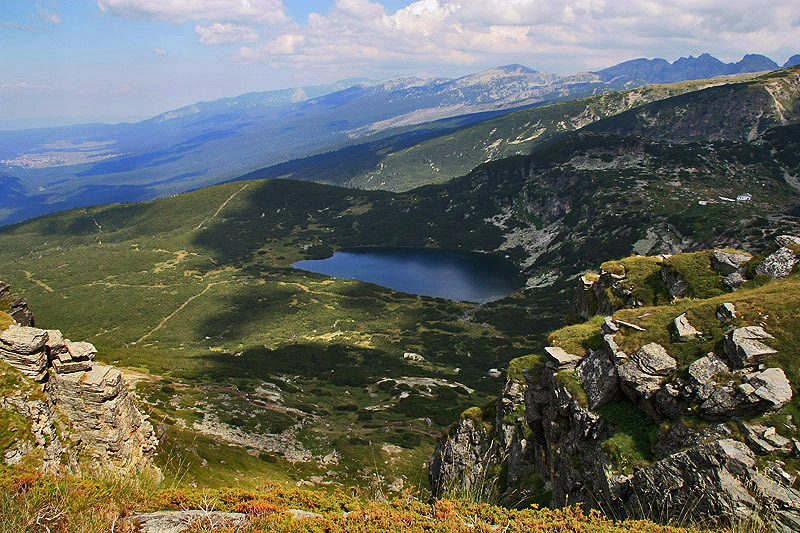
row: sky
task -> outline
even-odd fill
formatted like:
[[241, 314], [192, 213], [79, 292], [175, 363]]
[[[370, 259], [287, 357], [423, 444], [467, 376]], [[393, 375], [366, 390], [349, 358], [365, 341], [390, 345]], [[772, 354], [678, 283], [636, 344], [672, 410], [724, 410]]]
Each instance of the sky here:
[[599, 69], [636, 57], [662, 57], [670, 60], [707, 52], [725, 61], [738, 61], [745, 53], [761, 53], [781, 64], [800, 50], [800, 4], [799, 0], [505, 0], [75, 0], [0, 0], [0, 129], [100, 121], [105, 122], [138, 121], [191, 103], [257, 91], [321, 84], [352, 77], [378, 79], [423, 73], [430, 75], [456, 77], [500, 65], [518, 63], [542, 71], [566, 73]]

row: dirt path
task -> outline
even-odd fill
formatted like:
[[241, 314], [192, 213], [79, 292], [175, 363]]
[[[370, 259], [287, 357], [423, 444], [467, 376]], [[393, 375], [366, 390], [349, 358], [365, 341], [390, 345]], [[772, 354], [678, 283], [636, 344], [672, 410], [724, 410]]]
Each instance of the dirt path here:
[[162, 319], [157, 326], [131, 344], [137, 344], [146, 339], [162, 327], [168, 321], [195, 299], [204, 294], [212, 287], [225, 282], [208, 283], [205, 288], [200, 292], [190, 297], [184, 302], [174, 311]]
[[222, 210], [234, 197], [251, 185], [248, 183], [243, 186], [243, 187], [236, 191], [221, 204], [214, 214], [200, 222], [194, 229], [197, 230], [201, 229], [205, 224], [217, 216]]
[[35, 284], [43, 289], [48, 292], [54, 292], [54, 290], [50, 287], [44, 283], [32, 277], [32, 275], [29, 271], [21, 270], [25, 275], [28, 280]]

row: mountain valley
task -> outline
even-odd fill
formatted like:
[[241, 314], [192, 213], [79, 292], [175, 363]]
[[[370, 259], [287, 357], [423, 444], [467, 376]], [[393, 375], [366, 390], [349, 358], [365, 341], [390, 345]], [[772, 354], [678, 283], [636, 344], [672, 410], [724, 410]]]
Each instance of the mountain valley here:
[[[673, 463], [682, 431], [707, 447], [722, 446], [747, 467], [717, 469], [697, 513], [737, 512], [716, 501], [716, 479], [769, 468], [763, 493], [785, 497], [776, 508], [784, 525], [800, 517], [796, 481], [774, 480], [774, 475], [797, 476], [796, 452], [752, 452], [770, 427], [789, 441], [797, 438], [796, 304], [800, 222], [800, 65], [759, 75], [740, 73], [771, 66], [755, 56], [733, 66], [715, 67], [724, 78], [637, 87], [658, 73], [658, 83], [674, 78], [661, 63], [636, 64], [561, 80], [514, 65], [465, 80], [407, 80], [348, 89], [292, 105], [298, 125], [333, 108], [344, 117], [382, 91], [398, 91], [412, 101], [392, 111], [360, 115], [359, 124], [333, 125], [325, 133], [366, 135], [346, 147], [247, 173], [242, 152], [258, 153], [260, 163], [335, 148], [335, 142], [284, 140], [294, 151], [275, 145], [273, 157], [253, 148], [288, 119], [246, 127], [231, 118], [231, 133], [179, 142], [149, 162], [175, 160], [253, 127], [253, 142], [223, 155], [243, 163], [242, 172], [222, 168], [180, 187], [224, 183], [134, 204], [123, 194], [119, 203], [74, 208], [41, 216], [41, 207], [27, 207], [28, 182], [7, 175], [9, 217], [29, 219], [0, 227], [0, 277], [14, 293], [0, 300], [3, 308], [18, 314], [23, 296], [38, 325], [94, 344], [98, 363], [118, 367], [159, 439], [153, 460], [173, 492], [167, 505], [180, 510], [184, 490], [239, 490], [218, 508], [261, 518], [241, 492], [274, 485], [272, 494], [315, 488], [335, 494], [335, 506], [294, 491], [291, 496], [334, 521], [359, 506], [341, 493], [353, 487], [364, 494], [438, 496], [517, 506], [583, 503], [613, 516], [659, 520], [658, 512], [681, 513], [666, 505], [649, 513], [634, 509], [637, 489], [656, 501], [664, 469], [689, 470]], [[527, 285], [511, 296], [482, 305], [403, 293], [360, 281], [335, 278], [291, 268], [297, 260], [326, 258], [338, 250], [364, 247], [426, 248], [492, 254], [512, 262]], [[711, 427], [695, 390], [679, 380], [708, 352], [735, 358], [725, 339], [735, 329], [753, 326], [770, 331], [776, 356], [730, 368], [701, 383], [732, 391], [767, 378], [757, 373], [778, 367], [790, 384], [787, 398], [772, 410], [727, 417], [725, 438], [701, 432]], [[614, 328], [618, 350], [634, 357], [608, 355], [617, 377], [626, 361], [649, 361], [639, 350], [657, 342], [675, 364], [650, 392], [648, 376], [635, 375], [597, 404], [589, 396], [608, 392], [576, 374], [577, 363], [608, 348], [604, 328]], [[107, 179], [118, 160], [111, 158], [83, 167], [85, 186]], [[149, 187], [170, 168], [167, 161], [119, 187]], [[675, 338], [673, 320], [682, 314], [703, 334], [687, 341]], [[165, 119], [192, 129], [200, 112]], [[572, 366], [546, 356], [555, 346], [574, 358]], [[736, 318], [718, 319], [720, 305], [735, 304]], [[3, 367], [15, 387], [37, 387]], [[489, 109], [490, 113], [464, 118], [454, 114]], [[752, 509], [745, 490], [730, 492]], [[414, 126], [415, 120], [448, 117], [456, 117]], [[418, 113], [420, 101], [439, 111]], [[494, 116], [495, 110], [536, 104]], [[737, 261], [730, 273], [718, 263]], [[760, 436], [742, 428], [764, 426]]]

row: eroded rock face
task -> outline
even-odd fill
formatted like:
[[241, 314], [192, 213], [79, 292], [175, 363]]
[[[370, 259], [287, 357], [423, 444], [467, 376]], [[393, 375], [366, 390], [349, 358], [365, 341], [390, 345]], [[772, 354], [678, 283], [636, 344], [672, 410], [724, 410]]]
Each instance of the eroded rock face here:
[[[438, 442], [429, 467], [429, 478], [434, 496], [439, 497], [451, 493], [488, 494], [496, 490], [500, 495], [511, 494], [517, 499], [524, 499], [531, 489], [520, 484], [534, 469], [529, 448], [530, 444], [518, 430], [518, 424], [524, 423], [524, 384], [509, 378], [498, 398], [492, 432], [483, 425], [468, 418], [461, 419], [446, 437]], [[505, 466], [505, 476], [500, 480], [500, 464]]]
[[103, 469], [131, 470], [136, 471], [146, 464], [155, 451], [157, 440], [151, 425], [137, 409], [126, 387], [120, 371], [94, 362], [91, 371], [53, 375], [47, 387], [48, 394], [55, 406], [70, 422], [73, 431], [80, 441], [81, 454], [90, 457]]
[[8, 314], [21, 326], [35, 326], [35, 322], [33, 314], [29, 309], [27, 301], [23, 298], [12, 298], [11, 289], [7, 283], [0, 281], [0, 301], [9, 301], [8, 306], [4, 309], [0, 309]]
[[595, 409], [612, 399], [619, 392], [619, 384], [616, 367], [606, 350], [596, 350], [589, 353], [575, 369], [587, 394], [590, 409]]
[[[0, 408], [11, 409], [32, 421], [32, 428], [37, 447], [43, 449], [43, 466], [46, 470], [59, 469], [62, 465], [77, 474], [86, 467], [108, 471], [138, 472], [145, 469], [158, 470], [151, 464], [157, 442], [152, 426], [136, 407], [119, 370], [92, 362], [96, 348], [88, 342], [74, 342], [65, 339], [59, 330], [44, 330], [28, 326], [12, 325], [0, 334], [0, 359], [35, 381], [46, 382], [40, 399], [8, 397], [0, 398]], [[69, 447], [60, 443], [73, 442]], [[18, 460], [16, 455], [10, 460]]]
[[497, 482], [497, 474], [492, 474], [492, 470], [500, 463], [499, 445], [485, 430], [469, 418], [462, 418], [451, 430], [447, 437], [439, 441], [432, 457], [429, 468], [429, 477], [433, 495], [437, 497], [451, 493], [458, 493], [464, 490], [468, 493], [485, 492], [484, 496], [488, 496]]

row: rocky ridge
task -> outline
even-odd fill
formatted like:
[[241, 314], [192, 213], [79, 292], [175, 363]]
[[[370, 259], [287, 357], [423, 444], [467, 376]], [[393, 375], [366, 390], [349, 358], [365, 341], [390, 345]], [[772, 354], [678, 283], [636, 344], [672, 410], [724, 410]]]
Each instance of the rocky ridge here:
[[[56, 471], [65, 467], [70, 471], [139, 472], [146, 469], [157, 470], [152, 463], [157, 441], [152, 426], [138, 409], [119, 370], [93, 361], [97, 349], [89, 342], [74, 342], [64, 338], [60, 331], [40, 329], [32, 326], [14, 323], [0, 334], [0, 360], [20, 373], [32, 382], [25, 390], [5, 391], [0, 400], [0, 409], [10, 409], [30, 421], [35, 446], [21, 445], [5, 452], [5, 463], [14, 465], [38, 449], [43, 451], [43, 470]], [[18, 306], [25, 311], [16, 315], [29, 325], [35, 323], [27, 306]], [[9, 292], [8, 284], [0, 283], [0, 289]]]
[[[724, 338], [712, 343], [708, 325], [693, 324], [695, 314], [684, 312], [665, 317], [672, 336], [670, 343], [631, 343], [631, 338], [653, 338], [647, 328], [618, 317], [617, 309], [646, 307], [654, 303], [640, 297], [624, 273], [604, 273], [580, 278], [576, 292], [576, 308], [585, 318], [598, 314], [606, 318], [586, 323], [596, 328], [584, 343], [585, 354], [574, 354], [560, 346], [548, 347], [546, 363], [532, 366], [507, 383], [497, 403], [497, 413], [490, 428], [482, 431], [465, 415], [438, 444], [429, 468], [434, 495], [448, 494], [456, 486], [463, 492], [478, 481], [482, 492], [496, 491], [500, 495], [534, 489], [529, 479], [540, 475], [553, 506], [580, 504], [618, 516], [653, 518], [683, 515], [696, 518], [715, 516], [749, 516], [766, 506], [778, 531], [796, 531], [800, 525], [800, 493], [795, 485], [796, 474], [784, 458], [800, 458], [800, 443], [795, 432], [790, 416], [785, 424], [775, 424], [794, 395], [786, 370], [774, 363], [782, 356], [774, 347], [776, 338], [762, 325], [743, 322], [734, 302], [715, 304], [710, 312]], [[652, 427], [641, 444], [648, 459], [635, 461], [621, 453], [616, 437], [625, 424]], [[794, 237], [782, 236], [776, 239], [780, 247], [749, 271], [775, 278], [787, 277], [792, 270], [767, 268], [761, 265], [786, 264], [787, 250], [793, 254]], [[736, 273], [746, 275], [744, 258], [734, 251], [709, 251], [707, 268], [720, 277]], [[525, 407], [524, 427], [514, 426], [503, 414], [509, 401]], [[662, 273], [675, 271], [666, 266], [656, 271], [665, 287], [681, 285], [684, 292], [696, 290], [689, 281], [678, 284]], [[682, 349], [712, 345], [715, 350], [696, 354], [687, 361]], [[672, 309], [668, 307], [642, 309], [642, 317]]]

